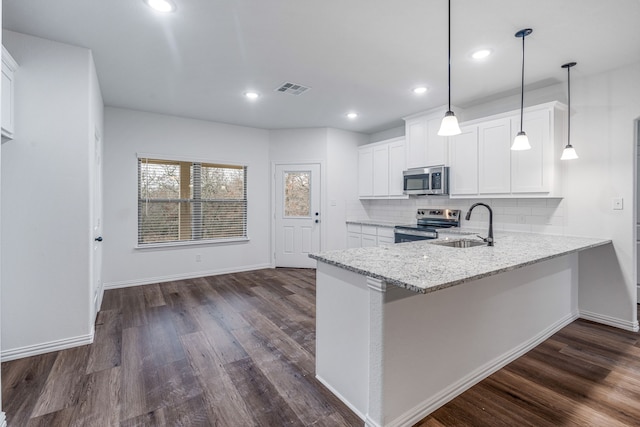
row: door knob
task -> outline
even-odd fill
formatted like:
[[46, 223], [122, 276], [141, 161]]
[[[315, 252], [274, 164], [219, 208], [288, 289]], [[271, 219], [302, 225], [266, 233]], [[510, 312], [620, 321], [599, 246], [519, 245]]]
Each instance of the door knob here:
[[94, 240], [98, 242], [102, 242], [103, 240], [102, 236], [98, 236], [100, 237], [96, 237]]

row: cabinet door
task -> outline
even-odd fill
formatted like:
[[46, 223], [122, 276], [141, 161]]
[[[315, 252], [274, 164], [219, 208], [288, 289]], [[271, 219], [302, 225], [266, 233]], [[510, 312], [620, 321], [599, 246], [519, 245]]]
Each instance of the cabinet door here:
[[405, 126], [406, 150], [406, 168], [414, 168], [427, 166], [426, 160], [427, 140], [427, 120], [423, 117], [417, 117], [406, 121]]
[[480, 194], [502, 194], [509, 193], [511, 189], [511, 121], [509, 117], [480, 124], [478, 127], [478, 138], [479, 160], [478, 171], [479, 177], [478, 181]]
[[386, 143], [382, 145], [373, 148], [373, 196], [389, 196], [389, 147]]
[[403, 175], [402, 173], [406, 168], [405, 140], [402, 139], [389, 143], [389, 177], [388, 192], [389, 196], [403, 196]]
[[439, 136], [437, 133], [441, 125], [442, 117], [438, 118], [432, 118], [426, 122], [427, 128], [427, 133], [426, 142], [427, 146], [426, 153], [426, 161], [425, 166], [447, 165], [447, 151], [448, 137]]
[[2, 94], [1, 99], [2, 117], [1, 130], [2, 136], [8, 138], [13, 138], [14, 128], [14, 73], [17, 68], [17, 65], [11, 56], [3, 46], [2, 48], [2, 65], [1, 70], [2, 74], [1, 81]]
[[373, 247], [377, 246], [377, 237], [373, 235], [370, 235], [362, 234], [361, 245], [363, 247]]
[[[552, 151], [550, 131], [551, 111], [547, 109], [524, 114], [523, 128], [529, 139], [531, 149], [523, 151], [511, 151], [512, 172], [511, 177], [511, 193], [546, 193], [550, 191], [549, 168], [553, 167], [553, 158], [550, 163], [548, 157], [553, 155]], [[511, 119], [512, 125], [512, 139], [520, 129], [520, 122], [519, 117], [515, 117]]]
[[365, 196], [373, 196], [373, 149], [370, 147], [359, 149], [358, 170], [358, 193], [360, 197]]
[[474, 195], [478, 193], [478, 129], [476, 125], [472, 127], [462, 128], [461, 134], [449, 138], [450, 181], [450, 193], [452, 196], [461, 195]]
[[361, 243], [361, 233], [349, 232], [347, 234], [347, 248], [359, 248], [362, 246]]

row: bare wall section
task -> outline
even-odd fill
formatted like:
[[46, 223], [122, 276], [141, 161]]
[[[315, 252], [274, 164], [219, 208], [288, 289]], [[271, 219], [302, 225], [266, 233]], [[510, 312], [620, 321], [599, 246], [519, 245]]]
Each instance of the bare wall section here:
[[[128, 286], [269, 267], [270, 229], [269, 141], [268, 131], [258, 129], [108, 107], [105, 109], [104, 164], [104, 206], [103, 277], [105, 288]], [[153, 154], [213, 162], [248, 165], [248, 243], [207, 244], [151, 249], [137, 249], [137, 153]]]

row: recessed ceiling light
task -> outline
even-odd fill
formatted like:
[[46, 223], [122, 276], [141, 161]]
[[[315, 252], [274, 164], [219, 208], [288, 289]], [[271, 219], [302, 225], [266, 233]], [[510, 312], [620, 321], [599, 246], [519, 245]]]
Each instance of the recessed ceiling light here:
[[171, 0], [144, 0], [145, 4], [146, 4], [153, 9], [157, 11], [166, 13], [175, 11], [176, 7], [175, 3]]
[[354, 112], [349, 112], [351, 113], [347, 113], [346, 116], [347, 118], [352, 119], [352, 120], [357, 118], [358, 116], [358, 114]]
[[418, 95], [423, 94], [427, 92], [427, 87], [417, 87], [413, 89], [413, 92]]
[[251, 100], [255, 100], [256, 99], [260, 96], [257, 92], [249, 91], [244, 93], [245, 97]]
[[492, 51], [491, 49], [481, 49], [476, 51], [471, 55], [473, 59], [480, 60], [478, 59], [483, 59], [491, 55]]

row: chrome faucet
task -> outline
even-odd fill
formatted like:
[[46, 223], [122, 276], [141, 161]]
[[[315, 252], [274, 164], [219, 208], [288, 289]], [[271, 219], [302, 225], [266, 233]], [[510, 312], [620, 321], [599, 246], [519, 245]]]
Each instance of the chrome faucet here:
[[489, 212], [489, 226], [488, 235], [485, 239], [478, 235], [485, 243], [486, 241], [488, 246], [494, 246], [493, 225], [493, 213], [491, 208], [487, 204], [481, 203], [474, 203], [469, 209], [465, 217], [466, 221], [470, 220], [471, 214], [473, 210], [476, 206], [483, 206], [487, 208]]

